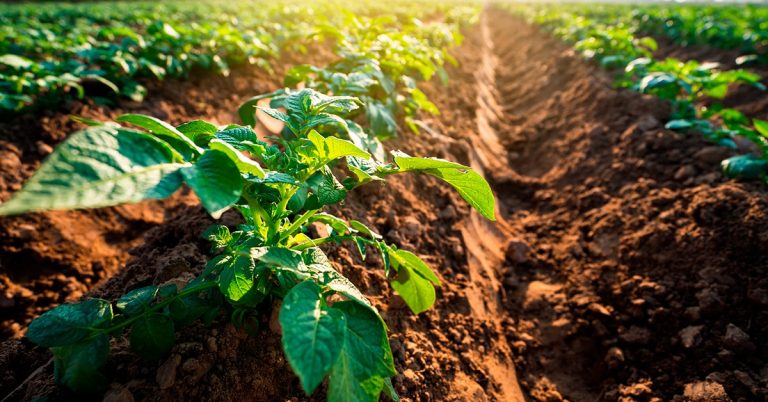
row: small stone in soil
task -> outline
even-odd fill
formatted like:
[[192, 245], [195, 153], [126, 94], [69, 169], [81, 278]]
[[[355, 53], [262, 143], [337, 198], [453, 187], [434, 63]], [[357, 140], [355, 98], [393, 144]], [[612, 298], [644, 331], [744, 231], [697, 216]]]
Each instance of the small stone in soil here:
[[748, 334], [733, 324], [727, 324], [726, 333], [723, 338], [723, 344], [728, 348], [739, 353], [747, 353], [755, 350], [755, 345], [751, 342]]
[[506, 253], [506, 257], [508, 261], [518, 264], [522, 264], [529, 261], [530, 248], [526, 242], [519, 240], [511, 240], [507, 246]]
[[698, 159], [706, 163], [714, 164], [719, 163], [730, 155], [730, 152], [727, 148], [718, 146], [708, 146], [701, 149], [694, 154], [694, 158]]
[[53, 152], [53, 148], [49, 145], [39, 140], [36, 144], [37, 148], [37, 152], [42, 156], [46, 156], [52, 153]]
[[700, 333], [705, 326], [700, 325], [696, 326], [690, 326], [683, 329], [679, 332], [679, 336], [681, 340], [683, 347], [688, 349], [693, 347], [697, 345], [701, 342], [701, 338]]
[[623, 340], [629, 343], [642, 344], [647, 344], [650, 340], [651, 334], [648, 329], [636, 326], [631, 326], [627, 331], [619, 336]]
[[119, 384], [112, 384], [109, 389], [104, 396], [102, 402], [134, 402], [134, 398], [133, 395], [129, 389]]
[[440, 211], [439, 216], [442, 219], [447, 220], [451, 220], [456, 218], [457, 217], [457, 213], [455, 208], [453, 205], [449, 205]]
[[730, 402], [731, 400], [726, 393], [724, 387], [719, 383], [708, 381], [701, 381], [698, 382], [686, 384], [684, 390], [684, 401], [689, 402]]
[[697, 293], [696, 297], [699, 302], [700, 311], [706, 314], [720, 312], [724, 306], [724, 304], [717, 293], [711, 288], [706, 288]]
[[176, 379], [177, 369], [181, 362], [181, 356], [177, 354], [172, 356], [158, 368], [156, 375], [156, 380], [161, 390], [169, 388], [174, 384]]
[[616, 347], [611, 347], [607, 352], [604, 360], [610, 369], [615, 369], [621, 366], [625, 360], [624, 353], [620, 348]]

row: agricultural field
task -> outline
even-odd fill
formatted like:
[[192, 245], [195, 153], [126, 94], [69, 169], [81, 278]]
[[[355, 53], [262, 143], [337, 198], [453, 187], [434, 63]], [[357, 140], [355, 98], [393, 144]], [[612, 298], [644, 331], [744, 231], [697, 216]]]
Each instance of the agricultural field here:
[[755, 401], [768, 399], [768, 265], [768, 145], [768, 7], [760, 4], [569, 3], [460, 0], [372, 1], [126, 1], [0, 4], [0, 399], [4, 401], [323, 401]]

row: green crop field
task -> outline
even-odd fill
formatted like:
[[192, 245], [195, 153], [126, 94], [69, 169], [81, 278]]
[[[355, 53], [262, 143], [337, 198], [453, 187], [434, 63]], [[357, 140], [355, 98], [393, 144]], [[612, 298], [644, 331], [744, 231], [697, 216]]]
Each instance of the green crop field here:
[[700, 401], [761, 400], [768, 396], [768, 354], [759, 346], [768, 341], [768, 259], [762, 250], [768, 237], [768, 7], [759, 4], [464, 1], [172, 1], [26, 2], [0, 5], [0, 254], [3, 400], [227, 400], [432, 401], [445, 400]]

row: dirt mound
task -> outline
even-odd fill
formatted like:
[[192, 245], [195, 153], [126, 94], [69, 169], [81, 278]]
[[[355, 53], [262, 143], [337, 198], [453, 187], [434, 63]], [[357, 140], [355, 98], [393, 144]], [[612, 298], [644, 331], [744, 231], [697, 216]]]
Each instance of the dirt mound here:
[[[758, 347], [766, 343], [768, 286], [763, 274], [768, 265], [759, 248], [768, 238], [765, 190], [761, 186], [728, 181], [718, 172], [718, 162], [729, 153], [694, 136], [686, 136], [662, 129], [669, 108], [654, 99], [611, 88], [610, 76], [589, 65], [560, 42], [500, 10], [488, 10], [479, 25], [467, 31], [465, 43], [454, 52], [461, 65], [449, 69], [449, 87], [431, 81], [423, 88], [441, 110], [441, 116], [428, 117], [422, 134], [388, 144], [415, 155], [435, 155], [468, 164], [487, 175], [498, 197], [500, 222], [493, 224], [480, 220], [448, 186], [424, 175], [395, 177], [387, 186], [369, 185], [352, 194], [338, 214], [363, 221], [402, 248], [419, 252], [443, 280], [435, 308], [415, 317], [387, 285], [378, 256], [371, 252], [363, 262], [352, 245], [324, 245], [336, 268], [360, 287], [382, 314], [388, 325], [397, 370], [393, 385], [407, 400], [430, 401], [523, 400], [524, 395], [536, 400], [667, 400], [728, 395], [733, 401], [765, 398], [767, 353]], [[106, 373], [112, 382], [107, 396], [119, 400], [323, 400], [324, 390], [305, 398], [279, 347], [279, 335], [268, 327], [273, 310], [269, 305], [255, 318], [261, 325], [255, 338], [220, 317], [211, 327], [193, 326], [180, 332], [170, 358], [156, 363], [142, 362], [128, 350], [125, 339], [116, 339]], [[210, 247], [198, 234], [213, 221], [201, 209], [184, 203], [165, 213], [164, 223], [146, 228], [143, 244], [131, 251], [126, 267], [92, 294], [113, 299], [133, 287], [176, 280], [201, 271]], [[22, 341], [7, 341], [0, 356], [5, 394], [38, 367], [45, 367], [13, 395], [16, 400], [48, 395], [51, 401], [73, 398], [52, 384], [48, 354]], [[203, 112], [215, 116], [231, 104], [218, 104]], [[222, 222], [235, 225], [234, 216], [226, 214]]]

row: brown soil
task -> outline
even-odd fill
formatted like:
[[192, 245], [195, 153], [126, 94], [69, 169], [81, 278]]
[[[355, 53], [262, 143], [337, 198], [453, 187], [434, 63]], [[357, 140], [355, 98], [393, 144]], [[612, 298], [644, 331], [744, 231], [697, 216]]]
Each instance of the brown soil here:
[[[429, 130], [388, 145], [413, 154], [439, 156], [470, 164], [487, 175], [499, 199], [499, 223], [487, 223], [474, 213], [447, 186], [428, 177], [405, 176], [392, 179], [387, 186], [372, 185], [352, 195], [337, 214], [367, 222], [400, 247], [419, 252], [444, 279], [435, 308], [415, 317], [389, 289], [375, 254], [362, 261], [351, 246], [330, 246], [326, 249], [339, 270], [360, 287], [385, 316], [398, 371], [394, 386], [406, 400], [427, 401], [525, 400], [672, 400], [685, 394], [713, 400], [722, 389], [734, 400], [761, 400], [767, 397], [768, 357], [762, 347], [768, 339], [768, 283], [763, 274], [768, 264], [758, 247], [768, 241], [765, 188], [723, 179], [717, 165], [728, 152], [694, 136], [685, 136], [663, 129], [667, 106], [652, 99], [612, 89], [610, 79], [553, 38], [501, 11], [489, 10], [455, 53], [461, 66], [451, 69], [449, 88], [430, 82], [424, 87], [443, 113], [426, 119]], [[112, 400], [323, 400], [324, 389], [308, 398], [303, 395], [280, 350], [278, 335], [268, 328], [266, 313], [259, 337], [250, 337], [221, 318], [210, 327], [194, 326], [179, 333], [171, 357], [159, 363], [142, 362], [127, 350], [125, 339], [116, 339], [107, 372], [112, 384], [106, 396]], [[164, 217], [128, 231], [139, 245], [114, 265], [127, 261], [125, 268], [90, 294], [111, 299], [136, 286], [164, 282], [200, 271], [210, 247], [198, 235], [213, 220], [183, 197], [172, 205], [144, 205]], [[9, 340], [1, 346], [2, 396], [17, 386], [37, 367], [45, 367], [11, 397], [16, 401], [47, 394], [53, 401], [73, 398], [52, 384], [49, 355], [23, 340]], [[216, 104], [192, 82], [179, 91], [192, 92], [211, 109], [170, 117], [173, 122], [199, 116], [228, 118], [241, 98]], [[155, 103], [192, 105], [182, 97], [169, 96]], [[114, 249], [124, 249], [126, 239], [111, 231]], [[81, 252], [73, 262], [92, 266], [94, 258]], [[79, 212], [72, 220], [95, 220], [96, 212]], [[227, 225], [237, 223], [233, 214], [222, 218]], [[165, 109], [145, 106], [153, 115]], [[60, 285], [40, 287], [54, 293]], [[118, 220], [113, 212], [104, 221]], [[232, 82], [223, 80], [210, 88]]]

